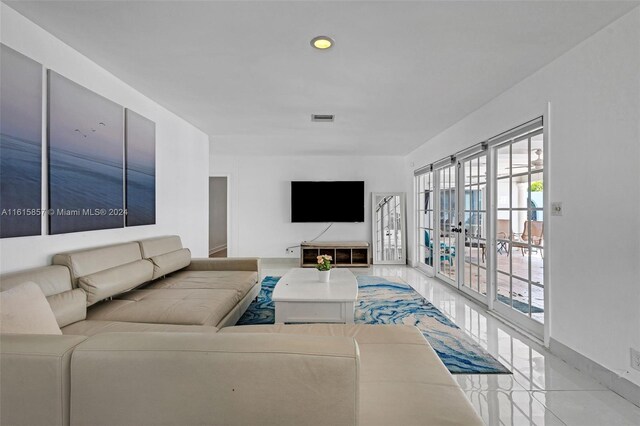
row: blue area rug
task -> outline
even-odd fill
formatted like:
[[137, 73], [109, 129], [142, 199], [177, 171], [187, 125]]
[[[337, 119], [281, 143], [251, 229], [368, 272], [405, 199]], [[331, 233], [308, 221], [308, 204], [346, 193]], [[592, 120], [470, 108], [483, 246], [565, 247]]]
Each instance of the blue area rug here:
[[[511, 372], [479, 345], [468, 337], [462, 330], [406, 283], [393, 282], [380, 277], [361, 275], [357, 277], [359, 290], [355, 313], [355, 322], [369, 324], [406, 324], [418, 327], [451, 373], [456, 374], [510, 374]], [[271, 299], [271, 294], [280, 277], [267, 276], [263, 281], [257, 300], [252, 303], [236, 325], [274, 324], [274, 305]]]

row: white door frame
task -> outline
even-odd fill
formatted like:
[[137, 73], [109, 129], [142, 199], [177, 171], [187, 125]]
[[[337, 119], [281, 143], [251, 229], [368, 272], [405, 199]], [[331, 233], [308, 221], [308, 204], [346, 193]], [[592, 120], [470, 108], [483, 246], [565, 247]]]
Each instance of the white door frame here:
[[[491, 226], [491, 232], [488, 236], [488, 248], [492, 254], [490, 274], [489, 278], [491, 291], [487, 293], [488, 299], [487, 303], [488, 309], [503, 317], [508, 321], [513, 323], [535, 336], [544, 340], [546, 346], [549, 342], [549, 288], [548, 253], [549, 241], [548, 236], [550, 232], [548, 228], [550, 208], [548, 185], [549, 179], [548, 165], [549, 149], [549, 124], [548, 119], [549, 103], [546, 114], [542, 114], [543, 156], [544, 161], [543, 170], [543, 180], [547, 185], [543, 195], [544, 250], [543, 267], [544, 295], [544, 325], [502, 303], [497, 303], [497, 263], [495, 254], [497, 250], [496, 238], [495, 234], [497, 214], [497, 201], [496, 197], [497, 191], [497, 170], [492, 166], [487, 177], [490, 188], [489, 219]], [[489, 156], [491, 164], [497, 164], [497, 149], [509, 143], [501, 142], [489, 145]]]
[[[441, 237], [442, 233], [441, 226], [442, 221], [441, 202], [440, 171], [447, 168], [452, 168], [456, 181], [456, 197], [459, 198], [459, 191], [457, 190], [459, 170], [456, 162], [451, 162], [433, 169], [434, 177], [434, 232], [433, 245], [434, 249], [432, 254], [435, 276], [455, 288], [459, 288], [457, 280], [458, 270], [458, 246], [459, 234], [456, 234], [454, 244], [456, 251], [455, 268], [456, 266], [456, 280], [454, 280], [441, 271]], [[458, 201], [456, 198], [456, 206], [455, 212], [456, 216], [455, 221], [459, 221], [458, 212]], [[454, 223], [449, 225], [456, 227], [458, 223]]]
[[[419, 193], [420, 186], [418, 183], [418, 179], [422, 177], [424, 174], [431, 173], [431, 181], [432, 183], [435, 175], [431, 169], [421, 174], [414, 176], [414, 189], [413, 194], [415, 202], [414, 215], [416, 235], [415, 254], [415, 262], [416, 268], [424, 272], [427, 276], [434, 277], [435, 275], [435, 263], [433, 252], [431, 252], [432, 261], [432, 265], [427, 265], [421, 257], [420, 253], [420, 249], [424, 244], [425, 237], [423, 232], [421, 232], [420, 221], [420, 191]], [[435, 205], [433, 205], [431, 210], [432, 212], [432, 219], [435, 214]], [[432, 191], [432, 195], [435, 203], [435, 191]]]
[[[406, 195], [404, 192], [372, 192], [371, 198], [372, 212], [372, 222], [373, 264], [400, 264], [405, 265], [407, 260], [406, 250], [407, 252], [406, 223], [406, 203], [405, 199]], [[402, 255], [400, 260], [382, 260], [376, 259], [376, 233], [381, 231], [377, 229], [376, 218], [376, 197], [381, 197], [394, 196], [398, 196], [400, 204], [400, 225], [401, 245]]]
[[[434, 221], [434, 251], [433, 255], [435, 276], [466, 294], [486, 305], [488, 304], [488, 298], [491, 293], [489, 289], [491, 282], [489, 278], [490, 271], [488, 262], [485, 268], [487, 292], [487, 296], [468, 288], [464, 284], [464, 264], [465, 240], [463, 232], [456, 232], [454, 245], [456, 253], [455, 260], [455, 280], [440, 272], [440, 249], [441, 221], [440, 170], [449, 167], [453, 168], [455, 179], [456, 203], [455, 214], [456, 218], [453, 226], [464, 228], [465, 193], [463, 162], [486, 155], [487, 155], [487, 168], [492, 167], [488, 156], [484, 149], [478, 152], [473, 152], [458, 159], [452, 164], [445, 165], [433, 170], [435, 183], [434, 188], [434, 216], [438, 222]], [[492, 232], [488, 202], [485, 206], [487, 225], [485, 240], [486, 251], [489, 249], [489, 232]], [[486, 199], [489, 200], [491, 191], [489, 180], [485, 186], [487, 193]]]
[[[453, 286], [487, 306], [488, 310], [492, 311], [519, 326], [524, 330], [544, 339], [544, 345], [548, 347], [550, 338], [550, 331], [552, 318], [550, 314], [550, 300], [552, 292], [552, 284], [550, 274], [550, 262], [546, 261], [551, 257], [553, 234], [551, 216], [551, 193], [548, 183], [543, 193], [544, 253], [543, 275], [544, 283], [544, 324], [540, 324], [500, 303], [496, 303], [497, 291], [496, 271], [497, 263], [495, 254], [497, 249], [495, 232], [496, 222], [496, 172], [495, 143], [492, 147], [489, 140], [487, 155], [487, 202], [485, 207], [486, 213], [486, 249], [487, 293], [486, 297], [477, 292], [460, 287], [460, 263], [464, 264], [464, 256], [460, 256], [460, 245], [464, 251], [464, 243], [460, 244], [460, 236], [458, 236], [456, 259], [456, 283], [439, 273], [440, 223], [440, 211], [439, 170], [449, 165], [432, 166], [431, 171], [434, 183], [433, 198], [434, 236], [433, 264], [432, 268], [419, 260], [420, 247], [423, 241], [420, 232], [420, 206], [415, 207], [416, 228], [416, 264], [419, 269]], [[543, 181], [549, 183], [551, 175], [551, 103], [547, 102], [543, 113], [537, 116], [542, 117], [543, 129], [543, 150], [544, 154]], [[460, 208], [464, 203], [464, 189], [458, 192], [458, 200], [457, 213], [460, 218]], [[418, 185], [417, 175], [414, 179], [414, 195], [419, 202]], [[459, 158], [460, 162], [470, 158], [478, 153]], [[456, 188], [461, 179], [458, 171]]]
[[[487, 295], [484, 295], [471, 289], [464, 285], [465, 243], [465, 236], [464, 231], [458, 234], [456, 251], [457, 271], [457, 286], [461, 291], [488, 306], [488, 297], [490, 293], [489, 287], [491, 287], [489, 263], [489, 258], [495, 256], [489, 256], [489, 236], [493, 228], [489, 225], [491, 222], [489, 208], [489, 202], [491, 194], [491, 189], [487, 172], [485, 188], [487, 201], [484, 206], [486, 226], [485, 237], [485, 250], [486, 254], [485, 273], [485, 279], [487, 290]], [[487, 157], [487, 162], [486, 167], [488, 171], [491, 164], [489, 159], [490, 155], [484, 148], [482, 151], [461, 157], [457, 160], [458, 168], [457, 185], [456, 190], [458, 191], [457, 204], [457, 214], [464, 230], [465, 225], [464, 221], [466, 208], [465, 204], [466, 200], [466, 194], [464, 176], [464, 162], [485, 156]]]

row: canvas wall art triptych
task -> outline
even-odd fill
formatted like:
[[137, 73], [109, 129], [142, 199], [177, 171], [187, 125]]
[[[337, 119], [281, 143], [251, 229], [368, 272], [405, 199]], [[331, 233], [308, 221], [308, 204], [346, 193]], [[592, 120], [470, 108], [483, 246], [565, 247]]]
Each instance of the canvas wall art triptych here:
[[[40, 64], [0, 44], [0, 222], [0, 236], [4, 238], [31, 235], [39, 235], [41, 231], [41, 217], [39, 213], [42, 205], [42, 68]], [[35, 213], [31, 215], [21, 214], [28, 212]]]
[[[0, 43], [0, 72], [2, 76], [0, 90], [0, 238], [41, 235], [42, 215], [47, 217], [48, 234], [55, 234], [155, 224], [155, 123], [150, 120], [79, 85], [51, 70], [46, 71], [46, 108], [43, 108], [43, 69], [42, 65]], [[43, 155], [43, 124], [46, 124], [46, 147]], [[43, 159], [46, 182], [43, 186]]]

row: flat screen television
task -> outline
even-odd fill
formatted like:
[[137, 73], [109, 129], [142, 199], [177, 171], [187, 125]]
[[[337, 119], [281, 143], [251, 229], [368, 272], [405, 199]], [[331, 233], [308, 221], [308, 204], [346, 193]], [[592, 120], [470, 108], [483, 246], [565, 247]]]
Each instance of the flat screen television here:
[[364, 222], [365, 208], [365, 200], [364, 181], [291, 181], [291, 222]]

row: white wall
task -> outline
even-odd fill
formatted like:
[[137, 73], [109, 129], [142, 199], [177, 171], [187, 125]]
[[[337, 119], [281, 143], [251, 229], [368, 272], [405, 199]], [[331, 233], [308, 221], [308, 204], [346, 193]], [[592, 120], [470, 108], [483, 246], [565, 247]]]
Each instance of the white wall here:
[[288, 157], [267, 156], [253, 157], [248, 156], [226, 157], [212, 155], [210, 175], [230, 175], [230, 216], [231, 230], [228, 244], [229, 256], [299, 257], [299, 249], [292, 254], [286, 254], [285, 248], [313, 238], [329, 224], [290, 223], [290, 181], [295, 180], [365, 180], [366, 206], [365, 223], [336, 223], [319, 241], [338, 240], [342, 241], [361, 240], [371, 241], [371, 197], [370, 192], [405, 191], [402, 169], [403, 159], [399, 157], [292, 156]]
[[0, 271], [6, 272], [49, 264], [52, 255], [61, 251], [108, 244], [168, 234], [180, 234], [185, 246], [190, 248], [195, 256], [206, 256], [208, 249], [208, 136], [185, 121], [147, 98], [105, 70], [2, 3], [0, 41], [10, 47], [91, 90], [139, 113], [156, 123], [156, 225], [48, 236], [12, 238], [0, 240]]
[[209, 177], [209, 252], [216, 251], [226, 247], [227, 241], [227, 177]]
[[[563, 201], [563, 217], [550, 216], [545, 233], [547, 266], [550, 272], [550, 337], [635, 383], [640, 385], [640, 372], [630, 369], [630, 347], [640, 348], [640, 8], [636, 8], [553, 62], [423, 145], [406, 158], [406, 186], [413, 187], [411, 170], [544, 114], [550, 101], [549, 134], [550, 149], [545, 154], [551, 179], [544, 184], [551, 201]], [[408, 215], [413, 227], [413, 215]]]

